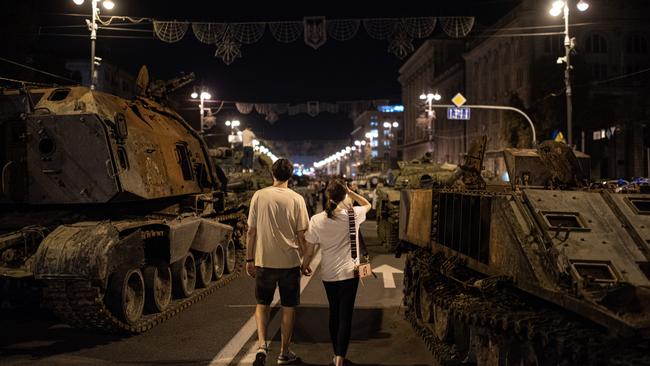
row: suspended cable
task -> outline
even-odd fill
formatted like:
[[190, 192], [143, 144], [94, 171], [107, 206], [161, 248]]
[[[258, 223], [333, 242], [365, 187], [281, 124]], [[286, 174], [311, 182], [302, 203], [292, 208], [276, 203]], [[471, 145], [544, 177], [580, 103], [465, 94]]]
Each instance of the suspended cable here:
[[[98, 33], [97, 38], [103, 38], [132, 39], [144, 39], [151, 40], [152, 38], [153, 37], [137, 36], [127, 36], [111, 35], [107, 35], [99, 34]], [[88, 35], [78, 34], [74, 34], [52, 33], [42, 33], [41, 35], [53, 36], [72, 37], [77, 37], [88, 38]]]
[[635, 72], [624, 74], [618, 76], [603, 80], [599, 80], [591, 82], [586, 84], [579, 85], [576, 87], [589, 86], [593, 86], [602, 84], [631, 77], [634, 76], [645, 73], [650, 72], [650, 68], [645, 68], [647, 69], [640, 70]]
[[54, 74], [41, 70], [35, 68], [27, 65], [21, 64], [17, 62], [0, 57], [0, 61], [2, 61], [21, 67], [46, 75], [63, 80], [77, 84], [78, 82], [74, 80], [61, 76]]
[[40, 86], [50, 87], [54, 87], [57, 85], [55, 84], [49, 84], [36, 82], [21, 80], [3, 77], [0, 76], [0, 80], [7, 81], [19, 84], [29, 85]]

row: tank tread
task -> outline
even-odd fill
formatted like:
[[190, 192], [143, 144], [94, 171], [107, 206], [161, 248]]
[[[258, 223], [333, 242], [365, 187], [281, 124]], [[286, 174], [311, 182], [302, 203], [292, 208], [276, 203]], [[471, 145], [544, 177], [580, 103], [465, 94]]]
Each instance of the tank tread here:
[[[494, 344], [507, 344], [513, 342], [532, 344], [547, 357], [551, 354], [552, 364], [565, 365], [650, 365], [650, 347], [644, 339], [613, 339], [601, 328], [539, 301], [530, 300], [499, 279], [493, 279], [491, 287], [489, 278], [485, 288], [477, 289], [467, 285], [480, 278], [465, 277], [468, 281], [461, 283], [437, 271], [446, 259], [441, 255], [433, 255], [428, 251], [421, 249], [410, 255], [407, 264], [413, 266], [404, 273], [412, 273], [413, 277], [426, 273], [431, 275], [433, 303], [447, 310], [454, 319], [467, 326], [474, 334], [487, 334], [494, 339]], [[441, 365], [449, 365], [458, 364], [460, 355], [455, 350], [454, 346], [437, 338], [430, 327], [418, 319], [415, 308], [416, 299], [411, 299], [413, 279], [408, 279], [405, 275], [405, 295], [406, 317], [423, 340]]]
[[[224, 276], [220, 279], [211, 283], [207, 288], [197, 289], [188, 298], [172, 300], [169, 306], [162, 313], [148, 314], [143, 314], [142, 318], [135, 324], [128, 324], [120, 320], [111, 313], [105, 303], [102, 289], [97, 285], [85, 280], [46, 280], [43, 292], [43, 298], [45, 305], [51, 309], [60, 319], [77, 328], [97, 330], [110, 333], [131, 334], [143, 333], [171, 318], [239, 277], [243, 271], [244, 255], [241, 250], [237, 250], [237, 264], [235, 273]], [[160, 231], [152, 231], [144, 230], [142, 238], [152, 238], [165, 234]], [[224, 221], [239, 218], [241, 214], [218, 216], [219, 221]]]

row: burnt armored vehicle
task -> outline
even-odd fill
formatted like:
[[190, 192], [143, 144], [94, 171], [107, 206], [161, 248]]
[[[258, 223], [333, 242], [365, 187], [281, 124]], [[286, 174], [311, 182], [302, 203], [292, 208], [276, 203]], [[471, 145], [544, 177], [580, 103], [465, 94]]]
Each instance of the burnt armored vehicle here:
[[[139, 95], [132, 101], [79, 86], [56, 88], [9, 90], [0, 91], [0, 166], [2, 170], [0, 197], [0, 279], [7, 290], [32, 279], [42, 288], [42, 301], [64, 320], [74, 326], [122, 332], [143, 332], [172, 316], [234, 278], [238, 263], [233, 234], [243, 217], [239, 211], [224, 211], [224, 196], [203, 139], [175, 112], [160, 102], [166, 91], [189, 82], [192, 75], [166, 83], [149, 83], [145, 68], [138, 79]], [[2, 295], [6, 300], [14, 292]]]
[[378, 235], [385, 249], [395, 249], [398, 242], [398, 237], [400, 202], [400, 191], [404, 189], [415, 188], [429, 188], [435, 186], [442, 186], [453, 184], [459, 176], [459, 171], [457, 165], [447, 164], [439, 164], [432, 162], [431, 153], [427, 152], [422, 158], [409, 161], [402, 161], [398, 162], [399, 169], [398, 173], [394, 175], [394, 182], [393, 186], [378, 187], [376, 195], [376, 216]]
[[650, 194], [612, 194], [605, 190], [589, 190], [583, 159], [578, 159], [572, 150], [562, 143], [545, 142], [536, 149], [506, 149], [503, 154], [509, 177], [509, 185], [476, 189], [470, 188], [410, 189], [402, 191], [399, 237], [403, 246], [412, 250], [407, 257], [404, 281], [407, 316], [442, 364], [466, 363], [480, 365], [650, 365], [648, 334], [650, 327], [650, 210]]

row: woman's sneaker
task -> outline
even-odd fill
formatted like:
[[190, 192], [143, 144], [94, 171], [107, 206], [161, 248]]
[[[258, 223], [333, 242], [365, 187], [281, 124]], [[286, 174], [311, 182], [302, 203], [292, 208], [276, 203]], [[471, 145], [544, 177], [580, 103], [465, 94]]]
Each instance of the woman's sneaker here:
[[265, 366], [268, 351], [268, 347], [262, 346], [260, 346], [257, 351], [253, 365], [254, 366]]
[[294, 353], [291, 351], [289, 351], [285, 354], [280, 354], [277, 359], [277, 364], [279, 365], [283, 365], [292, 364], [300, 362], [300, 358]]

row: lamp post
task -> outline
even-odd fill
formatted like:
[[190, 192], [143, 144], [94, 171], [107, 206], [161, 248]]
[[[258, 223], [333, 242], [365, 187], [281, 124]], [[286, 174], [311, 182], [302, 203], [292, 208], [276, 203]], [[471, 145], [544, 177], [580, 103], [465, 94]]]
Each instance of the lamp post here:
[[[565, 56], [558, 58], [557, 62], [558, 64], [565, 63], [565, 68], [564, 77], [567, 108], [567, 144], [572, 147], [573, 138], [572, 125], [572, 95], [571, 72], [572, 67], [570, 62], [571, 52], [575, 46], [575, 39], [570, 37], [569, 26], [569, 17], [570, 13], [569, 0], [556, 0], [552, 2], [552, 7], [549, 12], [553, 16], [557, 16], [563, 14], [565, 28], [564, 31], [564, 38]], [[589, 8], [589, 4], [584, 0], [579, 0], [577, 4], [577, 9], [580, 11], [585, 11]]]
[[240, 126], [240, 121], [238, 120], [226, 120], [225, 125], [231, 129], [231, 133], [228, 139], [231, 144], [231, 148], [234, 148], [234, 145], [237, 139], [235, 133], [235, 128]]
[[[90, 70], [90, 86], [91, 90], [95, 90], [96, 82], [96, 73], [95, 66], [98, 66], [101, 58], [95, 56], [95, 46], [97, 35], [97, 31], [98, 27], [97, 22], [99, 17], [100, 11], [97, 3], [102, 2], [103, 7], [107, 10], [112, 10], [116, 4], [110, 0], [91, 0], [92, 10], [92, 16], [90, 21], [86, 20], [90, 33], [91, 47]], [[72, 0], [77, 5], [82, 5], [85, 0]]]
[[204, 114], [205, 110], [204, 105], [204, 101], [207, 100], [211, 99], [211, 95], [209, 92], [205, 91], [201, 91], [200, 93], [194, 92], [191, 95], [191, 99], [195, 99], [199, 98], [200, 102], [199, 104], [200, 116], [200, 132], [203, 133], [204, 131]]

